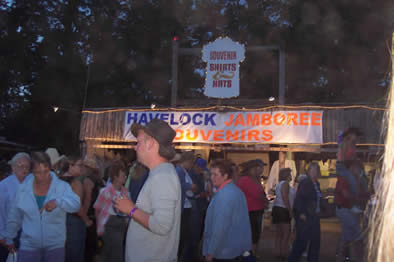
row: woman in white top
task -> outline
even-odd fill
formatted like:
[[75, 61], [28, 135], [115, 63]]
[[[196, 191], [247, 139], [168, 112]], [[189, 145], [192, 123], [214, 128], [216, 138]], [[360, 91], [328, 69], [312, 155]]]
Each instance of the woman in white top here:
[[294, 200], [295, 193], [294, 189], [290, 187], [289, 182], [291, 182], [292, 177], [290, 168], [282, 168], [279, 172], [279, 183], [276, 187], [276, 196], [273, 207], [272, 212], [272, 223], [277, 225], [275, 246], [278, 254], [280, 258], [286, 258], [289, 245], [289, 240], [291, 229], [292, 208]]

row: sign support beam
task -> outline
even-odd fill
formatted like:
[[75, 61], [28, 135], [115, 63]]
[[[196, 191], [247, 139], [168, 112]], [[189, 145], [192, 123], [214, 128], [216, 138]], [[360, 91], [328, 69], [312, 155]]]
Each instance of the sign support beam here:
[[171, 107], [176, 107], [177, 101], [178, 85], [178, 60], [179, 44], [177, 40], [173, 40], [172, 43], [172, 70], [171, 89]]
[[[177, 85], [178, 75], [178, 56], [186, 55], [201, 56], [202, 48], [180, 48], [178, 41], [173, 41], [172, 48], [173, 53], [172, 56], [172, 77], [171, 84], [172, 82], [171, 99], [171, 107], [176, 108], [178, 99], [177, 97], [178, 89]], [[277, 45], [270, 45], [268, 46], [251, 46], [246, 48], [246, 52], [256, 52], [273, 51], [277, 50], [279, 53], [279, 105], [285, 105], [286, 85], [286, 75], [285, 68], [286, 58], [285, 60], [286, 55], [285, 51]], [[197, 101], [190, 101], [187, 104], [192, 104], [200, 101], [202, 105], [206, 102], [199, 100]], [[186, 100], [181, 100], [185, 103], [188, 101]]]

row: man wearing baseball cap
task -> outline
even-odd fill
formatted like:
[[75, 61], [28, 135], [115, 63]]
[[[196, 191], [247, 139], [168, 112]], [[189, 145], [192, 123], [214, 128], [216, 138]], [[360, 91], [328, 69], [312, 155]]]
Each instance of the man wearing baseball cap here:
[[128, 228], [126, 239], [126, 262], [161, 261], [165, 262], [176, 261], [180, 234], [181, 204], [181, 188], [178, 176], [174, 167], [169, 161], [175, 156], [175, 151], [172, 145], [176, 133], [165, 121], [158, 119], [154, 119], [145, 126], [134, 123], [131, 127], [131, 132], [137, 139], [136, 153], [139, 162], [149, 168], [149, 175], [135, 203], [125, 197], [119, 198], [115, 201], [115, 207], [122, 212], [129, 215], [131, 218]]

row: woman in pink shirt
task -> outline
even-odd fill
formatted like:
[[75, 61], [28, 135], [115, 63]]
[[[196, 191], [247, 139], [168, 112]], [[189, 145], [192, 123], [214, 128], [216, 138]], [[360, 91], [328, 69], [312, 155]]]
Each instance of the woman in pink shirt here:
[[247, 202], [252, 233], [253, 253], [256, 254], [256, 247], [261, 233], [264, 209], [267, 206], [268, 202], [266, 195], [261, 184], [261, 176], [263, 172], [265, 164], [262, 160], [256, 159], [245, 162], [241, 164], [242, 171], [241, 176], [238, 181], [238, 186], [243, 192], [246, 198]]

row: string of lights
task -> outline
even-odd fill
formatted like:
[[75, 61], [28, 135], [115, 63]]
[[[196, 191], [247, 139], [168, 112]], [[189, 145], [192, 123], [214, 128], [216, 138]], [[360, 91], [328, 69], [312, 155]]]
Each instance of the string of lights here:
[[[327, 146], [331, 145], [336, 146], [339, 144], [336, 142], [326, 142], [319, 144], [315, 143], [311, 144], [289, 143], [277, 143], [272, 142], [268, 143], [232, 143], [230, 144], [246, 147], [252, 145], [273, 145], [294, 146]], [[109, 142], [131, 142], [129, 143], [136, 142], [136, 141], [120, 139], [115, 138], [95, 137], [86, 137], [83, 139], [88, 140], [94, 141]], [[371, 146], [382, 147], [386, 146], [384, 144], [372, 143], [361, 143], [356, 145], [360, 147]], [[200, 142], [197, 144], [206, 144], [210, 145], [213, 143], [209, 142]], [[229, 144], [227, 143], [215, 143], [215, 146], [223, 145], [224, 144]]]
[[219, 106], [204, 107], [182, 108], [173, 108], [169, 107], [165, 108], [151, 108], [135, 109], [131, 108], [111, 109], [97, 111], [93, 110], [83, 110], [82, 113], [91, 114], [99, 114], [117, 112], [124, 112], [128, 111], [132, 112], [153, 111], [200, 111], [223, 110], [248, 111], [263, 111], [277, 109], [290, 109], [294, 110], [299, 109], [323, 109], [327, 110], [348, 109], [362, 109], [380, 111], [387, 111], [387, 108], [380, 107], [376, 107], [364, 105], [335, 106], [306, 105], [278, 105], [270, 106], [259, 108], [250, 108], [230, 106], [218, 105]]

